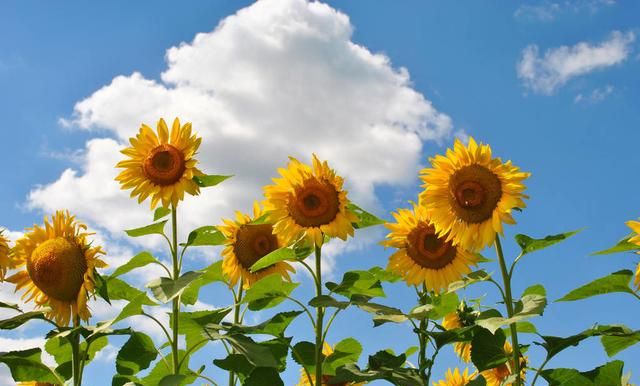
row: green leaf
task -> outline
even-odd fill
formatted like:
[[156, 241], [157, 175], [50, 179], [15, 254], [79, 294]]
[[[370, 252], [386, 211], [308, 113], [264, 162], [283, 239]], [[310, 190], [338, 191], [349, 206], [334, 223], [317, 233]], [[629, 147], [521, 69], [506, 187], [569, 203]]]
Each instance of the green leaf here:
[[405, 322], [409, 318], [399, 309], [379, 304], [362, 301], [352, 301], [357, 307], [365, 311], [374, 315], [373, 317], [374, 327], [376, 327], [388, 322], [399, 323]]
[[123, 265], [118, 267], [110, 276], [110, 278], [114, 278], [118, 276], [122, 275], [135, 269], [154, 263], [159, 263], [157, 259], [150, 254], [150, 253], [145, 251], [138, 254], [132, 258], [126, 263]]
[[[428, 299], [428, 305], [433, 307], [426, 312], [422, 317], [435, 320], [441, 319], [448, 314], [456, 310], [460, 302], [458, 297], [456, 293], [444, 293], [440, 295], [434, 295]], [[414, 312], [415, 315], [415, 309]]]
[[541, 336], [544, 341], [543, 343], [535, 342], [534, 343], [543, 347], [547, 352], [547, 358], [552, 358], [560, 352], [569, 347], [578, 345], [582, 341], [590, 337], [596, 336], [623, 335], [629, 332], [630, 330], [623, 326], [609, 325], [603, 325], [601, 326], [596, 326], [585, 330], [578, 334], [567, 337]]
[[15, 381], [29, 381], [48, 382], [54, 384], [61, 384], [63, 383], [54, 371], [42, 363], [41, 356], [41, 349], [37, 348], [32, 349], [0, 353], [0, 363], [6, 364], [9, 368], [12, 376]]
[[[161, 360], [156, 362], [152, 369], [146, 377], [144, 377], [140, 383], [145, 386], [155, 386], [160, 384], [163, 379], [171, 374], [173, 363], [172, 356], [167, 354], [166, 359], [169, 364], [169, 369], [163, 360]], [[195, 375], [187, 375], [182, 380], [173, 378], [174, 381], [180, 381], [179, 385], [188, 385], [193, 383], [196, 379]], [[192, 370], [186, 370], [185, 367], [188, 367], [188, 363], [183, 363], [182, 366], [183, 372], [188, 372]], [[178, 355], [182, 359], [185, 354], [185, 350], [179, 350]], [[126, 386], [131, 386], [127, 384]]]
[[13, 317], [6, 319], [0, 321], [0, 329], [7, 330], [11, 330], [21, 326], [25, 323], [31, 320], [37, 319], [42, 320], [47, 320], [44, 315], [48, 311], [44, 310], [38, 310], [19, 314]]
[[516, 313], [510, 318], [497, 317], [483, 318], [479, 318], [476, 320], [476, 324], [494, 333], [497, 330], [503, 326], [521, 322], [533, 316], [538, 316], [542, 314], [547, 303], [545, 296], [534, 294], [530, 294], [528, 295], [524, 295], [522, 299], [516, 303]]
[[508, 359], [504, 351], [505, 336], [502, 330], [497, 330], [494, 336], [489, 330], [484, 329], [480, 329], [476, 331], [472, 340], [471, 353], [471, 358], [473, 363], [480, 372], [489, 369], [494, 368], [506, 362]]
[[522, 322], [517, 322], [516, 325], [517, 332], [522, 333], [526, 333], [537, 334], [537, 330], [534, 324], [530, 322], [526, 321], [520, 321]]
[[215, 263], [200, 271], [202, 275], [191, 283], [183, 292], [181, 297], [181, 301], [183, 304], [192, 305], [197, 302], [201, 287], [205, 286], [214, 282], [225, 282], [224, 274], [222, 270], [222, 260]]
[[397, 274], [378, 266], [374, 266], [368, 270], [377, 279], [381, 282], [387, 282], [394, 283], [403, 280], [401, 276]]
[[330, 308], [328, 307], [335, 308], [344, 309], [348, 307], [351, 303], [347, 301], [339, 301], [332, 297], [328, 295], [321, 295], [311, 299], [308, 304], [311, 306], [316, 308], [321, 307]]
[[135, 375], [146, 368], [157, 358], [157, 352], [151, 338], [146, 334], [139, 332], [132, 332], [130, 337], [120, 350], [116, 358], [116, 369], [119, 374], [128, 375]]
[[326, 286], [332, 293], [336, 293], [349, 298], [355, 295], [359, 295], [372, 298], [375, 297], [384, 297], [385, 295], [379, 279], [372, 273], [368, 271], [349, 271], [344, 274], [341, 284], [326, 282]]
[[535, 239], [523, 234], [516, 234], [515, 239], [522, 250], [522, 255], [546, 248], [553, 245], [565, 240], [570, 237], [580, 232], [582, 229], [574, 231], [554, 235], [550, 235], [540, 239]]
[[157, 234], [161, 235], [164, 234], [164, 227], [168, 220], [165, 220], [160, 222], [152, 224], [139, 228], [132, 229], [128, 230], [125, 230], [126, 234], [131, 237], [139, 237], [147, 235]]
[[142, 305], [157, 305], [146, 294], [146, 293], [132, 286], [120, 279], [107, 276], [104, 276], [105, 283], [108, 296], [111, 300], [128, 300], [140, 297]]
[[10, 303], [0, 302], [0, 308], [9, 308], [18, 311], [22, 312], [21, 311], [17, 304]]
[[355, 339], [351, 338], [347, 338], [336, 344], [333, 352], [324, 360], [323, 367], [323, 373], [330, 375], [335, 375], [338, 368], [347, 364], [357, 362], [362, 352], [362, 345]]
[[277, 370], [273, 368], [257, 367], [251, 373], [245, 380], [242, 384], [244, 386], [284, 386], [282, 379], [281, 379]]
[[633, 272], [629, 270], [621, 270], [604, 277], [595, 280], [570, 292], [566, 295], [557, 301], [572, 301], [579, 300], [602, 294], [620, 292], [633, 294], [635, 292], [630, 288], [629, 284], [633, 276]]
[[436, 345], [437, 348], [441, 348], [449, 344], [459, 342], [469, 342], [473, 339], [474, 331], [479, 328], [475, 326], [466, 326], [468, 327], [457, 328], [449, 330], [436, 331], [422, 330], [420, 331], [424, 334], [431, 337]]
[[165, 304], [181, 294], [191, 283], [203, 274], [199, 272], [190, 271], [182, 275], [176, 280], [166, 277], [162, 277], [151, 281], [146, 285], [152, 292], [156, 299]]
[[184, 384], [187, 378], [187, 375], [177, 374], [166, 375], [159, 383], [158, 386], [179, 386]]
[[475, 378], [467, 383], [466, 386], [486, 386], [487, 384], [485, 378], [481, 375], [477, 375]]
[[629, 242], [630, 236], [620, 241], [614, 246], [610, 248], [600, 251], [594, 253], [591, 255], [605, 255], [624, 252], [638, 251], [640, 248], [637, 244]]
[[347, 209], [353, 213], [358, 217], [357, 221], [353, 223], [354, 228], [358, 229], [362, 229], [368, 227], [384, 224], [385, 221], [366, 211], [361, 208], [353, 203], [347, 204]]
[[160, 219], [165, 217], [171, 213], [171, 209], [163, 207], [160, 207], [156, 209], [154, 213], [154, 220], [152, 221], [157, 221]]
[[244, 355], [238, 354], [230, 354], [224, 359], [214, 359], [213, 363], [220, 368], [227, 371], [236, 373], [242, 381], [251, 373], [255, 367], [248, 361]]
[[226, 180], [232, 177], [232, 175], [205, 175], [203, 176], [194, 176], [193, 181], [200, 187], [211, 187], [217, 185]]
[[276, 306], [286, 299], [289, 295], [299, 284], [286, 281], [277, 273], [265, 277], [253, 284], [251, 288], [247, 290], [243, 299], [242, 298], [242, 303], [248, 303], [249, 310], [256, 311], [271, 308]]
[[354, 382], [368, 382], [376, 380], [385, 380], [395, 385], [402, 386], [423, 386], [424, 382], [416, 369], [410, 368], [403, 368], [406, 358], [404, 354], [396, 356], [387, 351], [381, 351], [369, 357], [369, 365], [367, 369], [362, 370], [355, 364], [348, 364], [338, 369], [335, 377], [331, 379], [332, 384]]
[[489, 280], [492, 276], [483, 270], [479, 270], [470, 273], [461, 280], [453, 282], [448, 286], [447, 291], [448, 293], [457, 291], [466, 287], [474, 283]]
[[601, 338], [601, 342], [608, 356], [613, 356], [622, 351], [634, 345], [640, 341], [640, 331], [632, 331], [625, 327], [622, 327], [629, 332], [619, 335], [603, 335]]
[[613, 361], [587, 372], [579, 372], [578, 370], [561, 368], [545, 370], [541, 372], [541, 376], [548, 381], [550, 386], [621, 386], [621, 380], [624, 363], [621, 361]]
[[93, 330], [93, 333], [89, 336], [94, 338], [98, 336], [106, 333], [112, 325], [127, 318], [131, 316], [138, 315], [142, 314], [142, 306], [148, 297], [143, 292], [130, 301], [114, 319], [108, 321], [101, 324]]
[[216, 227], [212, 226], [204, 226], [194, 230], [190, 232], [186, 244], [179, 244], [182, 246], [214, 246], [223, 245], [226, 241], [225, 237]]
[[274, 250], [261, 258], [249, 268], [251, 272], [255, 272], [260, 270], [271, 266], [279, 262], [284, 261], [298, 260], [296, 253], [292, 248], [285, 247]]
[[204, 331], [211, 340], [225, 340], [234, 348], [235, 352], [244, 356], [253, 366], [260, 367], [279, 367], [279, 363], [272, 353], [270, 348], [255, 342], [253, 339], [240, 334], [222, 334], [216, 329], [208, 328]]
[[[187, 350], [192, 349], [197, 344], [207, 337], [204, 333], [204, 329], [208, 324], [219, 324], [230, 311], [231, 313], [231, 307], [221, 309], [190, 312], [185, 312], [183, 311], [179, 313], [179, 333], [185, 335]], [[196, 351], [198, 350], [193, 350], [192, 353]], [[169, 317], [172, 318], [173, 314]]]
[[309, 371], [309, 373], [314, 374], [315, 370], [315, 344], [307, 341], [301, 341], [294, 345], [292, 352], [292, 356], [295, 362]]
[[245, 334], [259, 334], [277, 336], [283, 336], [285, 331], [293, 320], [298, 316], [304, 312], [302, 311], [291, 311], [287, 312], [282, 312], [275, 315], [271, 318], [255, 326], [233, 326], [233, 330]]

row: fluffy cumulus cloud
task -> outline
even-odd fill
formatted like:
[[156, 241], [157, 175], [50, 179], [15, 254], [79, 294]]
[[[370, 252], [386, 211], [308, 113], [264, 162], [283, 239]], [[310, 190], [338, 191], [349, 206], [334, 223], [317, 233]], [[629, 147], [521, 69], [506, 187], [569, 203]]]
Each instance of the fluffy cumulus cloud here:
[[594, 71], [604, 69], [621, 63], [626, 60], [631, 51], [635, 36], [633, 32], [623, 33], [619, 31], [613, 31], [607, 39], [598, 44], [591, 44], [587, 42], [580, 42], [573, 46], [565, 46], [549, 49], [541, 56], [537, 45], [530, 45], [523, 50], [521, 59], [517, 65], [517, 72], [518, 76], [527, 88], [537, 93], [550, 95], [571, 79]]
[[138, 205], [113, 181], [118, 171], [113, 167], [122, 156], [118, 153], [144, 122], [154, 126], [159, 117], [170, 119], [176, 116], [191, 122], [203, 141], [198, 158], [204, 171], [211, 174], [235, 174], [234, 178], [181, 205], [182, 229], [189, 229], [206, 224], [217, 224], [221, 216], [231, 216], [234, 209], [248, 209], [252, 201], [261, 197], [261, 186], [270, 182], [277, 168], [284, 166], [290, 154], [308, 162], [313, 151], [346, 177], [351, 197], [363, 206], [376, 208], [375, 186], [413, 183], [419, 166], [422, 142], [426, 140], [440, 141], [453, 135], [453, 126], [450, 117], [436, 110], [424, 96], [412, 88], [407, 69], [393, 67], [388, 58], [351, 41], [353, 28], [347, 16], [322, 3], [299, 0], [262, 0], [221, 21], [213, 31], [197, 34], [192, 42], [169, 48], [166, 55], [167, 67], [159, 80], [149, 79], [139, 73], [117, 76], [108, 84], [76, 104], [72, 116], [61, 120], [62, 124], [96, 133], [84, 149], [81, 168], [65, 170], [56, 181], [34, 188], [27, 199], [30, 207], [48, 212], [61, 208], [67, 208], [116, 239], [123, 236], [122, 228], [148, 223], [150, 216], [146, 205]]

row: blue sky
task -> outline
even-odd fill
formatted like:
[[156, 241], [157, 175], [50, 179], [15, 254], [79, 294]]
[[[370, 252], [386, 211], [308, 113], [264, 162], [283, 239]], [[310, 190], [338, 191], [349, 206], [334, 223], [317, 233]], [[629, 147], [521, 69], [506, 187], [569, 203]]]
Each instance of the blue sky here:
[[[258, 88], [292, 78], [299, 85], [282, 84], [283, 91], [300, 90], [300, 95], [321, 98], [316, 92], [327, 76], [349, 81], [349, 89], [341, 90], [339, 80], [327, 87], [329, 97], [365, 89], [373, 78], [387, 83], [381, 93], [414, 90], [410, 96], [389, 95], [389, 105], [404, 106], [385, 111], [403, 126], [379, 122], [386, 136], [408, 128], [397, 147], [381, 147], [386, 142], [375, 139], [373, 122], [370, 136], [365, 128], [339, 135], [340, 131], [313, 131], [319, 145], [301, 143], [305, 128], [288, 128], [270, 134], [270, 125], [245, 120], [234, 129], [233, 117], [261, 116], [266, 102], [246, 111], [226, 99], [214, 108], [228, 108], [221, 117], [190, 117], [191, 110], [208, 108], [206, 104], [172, 102], [166, 110], [202, 125], [220, 121], [230, 129], [220, 132], [219, 142], [241, 147], [262, 136], [293, 135], [249, 157], [256, 162], [268, 157], [267, 166], [284, 164], [287, 153], [306, 157], [313, 150], [342, 166], [348, 179], [361, 166], [381, 158], [391, 161], [402, 177], [381, 170], [364, 170], [362, 184], [353, 183], [354, 194], [381, 217], [390, 218], [389, 211], [414, 199], [420, 188], [415, 170], [431, 156], [444, 151], [461, 131], [491, 145], [494, 153], [533, 173], [528, 181], [529, 207], [516, 217], [519, 225], [506, 229], [506, 249], [512, 256], [517, 251], [511, 237], [517, 233], [541, 236], [585, 227], [585, 231], [559, 246], [527, 257], [518, 268], [515, 294], [534, 283], [544, 284], [551, 300], [588, 281], [623, 268], [632, 269], [639, 259], [631, 255], [596, 257], [589, 253], [609, 246], [628, 232], [623, 222], [639, 216], [636, 172], [640, 166], [636, 148], [640, 140], [640, 46], [638, 42], [640, 6], [636, 1], [581, 1], [571, 3], [544, 1], [513, 4], [436, 2], [327, 2], [347, 17], [353, 35], [330, 35], [338, 43], [320, 47], [337, 51], [323, 52], [296, 46], [286, 53], [311, 57], [308, 84], [286, 73], [287, 57], [261, 58], [257, 37], [249, 41], [256, 46], [243, 47], [244, 35], [230, 34], [228, 42], [237, 49], [209, 51], [206, 44], [191, 50], [179, 50], [173, 72], [160, 80], [167, 67], [167, 49], [192, 42], [197, 33], [211, 33], [221, 20], [251, 3], [244, 1], [191, 1], [187, 6], [173, 2], [47, 3], [6, 1], [0, 7], [0, 114], [3, 118], [0, 163], [5, 174], [0, 192], [1, 225], [15, 232], [41, 220], [41, 215], [63, 205], [73, 206], [121, 256], [157, 244], [131, 245], [117, 231], [119, 224], [107, 210], [128, 194], [110, 197], [83, 191], [98, 173], [84, 164], [93, 153], [99, 164], [102, 150], [121, 142], [164, 105], [148, 107], [143, 82], [131, 73], [169, 89], [184, 92], [210, 87], [221, 95], [234, 95], [233, 82], [224, 83], [225, 71], [240, 76], [246, 65], [254, 82], [241, 87]], [[622, 323], [637, 328], [638, 302], [628, 295], [611, 295], [575, 303], [550, 304], [544, 316], [535, 321], [543, 334], [563, 336], [576, 333], [595, 323]], [[367, 354], [390, 346], [400, 352], [411, 343], [410, 329], [393, 325], [371, 330], [367, 315], [354, 311], [336, 322], [332, 342], [352, 334], [363, 342]], [[258, 186], [267, 176], [250, 180], [252, 163], [237, 165], [232, 158], [217, 159], [211, 156], [219, 172], [236, 174], [242, 182], [217, 196], [215, 192], [192, 200], [212, 213], [194, 222], [217, 223], [221, 215], [230, 216], [231, 194], [244, 187]], [[333, 259], [332, 278], [340, 278], [343, 271], [385, 264], [388, 253], [371, 243], [382, 234], [366, 234], [356, 248], [341, 250]], [[588, 370], [608, 360], [596, 339], [559, 355], [550, 366]], [[304, 105], [304, 100], [269, 112], [280, 120], [314, 124], [314, 104]], [[409, 309], [412, 291], [400, 284], [389, 287], [387, 304]], [[384, 54], [390, 62], [374, 65], [372, 57], [341, 57], [355, 54], [340, 44], [350, 40], [373, 54]], [[618, 355], [638, 383], [640, 345]], [[114, 106], [130, 95], [140, 97], [140, 117], [129, 117], [127, 106]], [[539, 49], [531, 61], [532, 71], [517, 70], [526, 49], [534, 44]], [[362, 99], [374, 112], [387, 107], [383, 93], [374, 98], [365, 92]], [[446, 351], [435, 373], [442, 374], [447, 367], [459, 365], [452, 353]], [[111, 375], [111, 363], [91, 366], [87, 377]], [[212, 287], [203, 301], [220, 306], [223, 288]], [[481, 285], [467, 293], [471, 297], [487, 293], [487, 303], [496, 298], [490, 287]], [[216, 257], [209, 251], [190, 260], [193, 269]], [[350, 125], [350, 121], [338, 112], [323, 124]], [[35, 329], [0, 335], [6, 339], [29, 338]], [[253, 19], [239, 17], [227, 25], [258, 23], [262, 32], [271, 30]], [[299, 373], [293, 364], [285, 375], [285, 384], [293, 385]], [[199, 358], [209, 365], [220, 350], [213, 347]], [[298, 296], [305, 298], [311, 289], [307, 278], [300, 276], [303, 282]], [[103, 98], [95, 92], [108, 85], [115, 99]], [[121, 75], [132, 81], [127, 89], [111, 81]], [[66, 168], [87, 179], [61, 179]], [[367, 106], [345, 106], [366, 118]], [[297, 337], [306, 334], [302, 322], [293, 326]], [[230, 131], [256, 127], [243, 138]], [[419, 93], [434, 106], [435, 113], [427, 111]], [[86, 143], [97, 138], [110, 140], [89, 148]], [[345, 78], [345, 63], [353, 66], [354, 76]], [[272, 92], [266, 96], [276, 101], [290, 101]], [[203, 146], [201, 154], [219, 149], [212, 141], [211, 147]], [[308, 109], [311, 117], [287, 114]], [[532, 348], [533, 362], [539, 364], [540, 352]], [[222, 55], [226, 52], [236, 62], [226, 63]], [[403, 79], [398, 68], [405, 68], [410, 79]], [[236, 202], [246, 210], [248, 197]], [[7, 287], [1, 288], [0, 295], [9, 297]], [[86, 109], [73, 107], [84, 100]], [[420, 132], [424, 120], [429, 127]]]

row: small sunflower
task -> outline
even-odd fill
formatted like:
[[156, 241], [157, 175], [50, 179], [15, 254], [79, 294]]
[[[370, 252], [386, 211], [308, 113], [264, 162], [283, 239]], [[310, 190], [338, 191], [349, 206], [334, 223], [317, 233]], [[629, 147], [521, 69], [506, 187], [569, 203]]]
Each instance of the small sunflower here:
[[[628, 221], [626, 224], [633, 230], [634, 234], [628, 241], [635, 244], [640, 247], [640, 221]], [[635, 274], [634, 283], [635, 287], [640, 291], [640, 263], [638, 263]]]
[[464, 372], [461, 373], [457, 367], [453, 372], [449, 367], [445, 376], [445, 380], [441, 380], [438, 382], [433, 382], [433, 386], [464, 386], [468, 384], [477, 374], [476, 372], [469, 374], [469, 369], [465, 368]]
[[431, 219], [438, 233], [470, 250], [479, 250], [493, 243], [497, 233], [503, 234], [502, 223], [516, 224], [511, 214], [513, 208], [525, 208], [524, 198], [529, 198], [522, 193], [526, 187], [522, 182], [531, 174], [522, 172], [509, 161], [503, 163], [500, 158], [492, 158], [490, 145], [476, 143], [471, 137], [468, 146], [464, 146], [461, 141], [456, 139], [453, 150], [447, 149], [446, 156], [438, 155], [430, 160], [433, 168], [424, 168], [420, 173], [425, 189], [420, 195], [420, 203], [431, 211]]
[[[356, 383], [355, 382], [339, 383], [333, 383], [329, 384], [333, 377], [330, 375], [323, 375], [322, 384], [320, 385], [316, 385], [315, 380], [315, 375], [311, 373], [311, 382], [309, 379], [305, 370], [301, 368], [301, 377], [299, 383], [295, 386], [311, 386], [312, 384], [316, 386], [361, 386], [365, 384], [364, 382], [360, 382]], [[327, 343], [325, 341], [322, 352], [326, 358], [334, 352], [333, 348]]]
[[3, 235], [3, 231], [0, 229], [0, 281], [4, 281], [6, 273], [8, 269], [13, 268], [13, 264], [11, 256], [11, 251], [8, 244], [9, 240]]
[[236, 220], [223, 219], [224, 225], [216, 227], [226, 236], [226, 247], [222, 253], [224, 258], [222, 267], [223, 271], [230, 280], [230, 285], [234, 285], [241, 279], [245, 290], [249, 288], [257, 281], [266, 276], [277, 273], [289, 281], [289, 272], [295, 272], [294, 268], [286, 262], [280, 262], [268, 267], [252, 273], [249, 268], [268, 253], [285, 246], [280, 237], [273, 233], [273, 225], [268, 223], [252, 224], [256, 219], [260, 218], [263, 214], [259, 204], [255, 203], [253, 210], [253, 218], [240, 212], [236, 212]]
[[[514, 363], [511, 359], [509, 361], [495, 368], [486, 370], [481, 372], [481, 375], [485, 378], [487, 386], [512, 386], [512, 383], [504, 384], [502, 382], [513, 373]], [[522, 380], [525, 381], [527, 358], [526, 356], [520, 356], [520, 375]], [[511, 356], [513, 352], [512, 347], [509, 342], [505, 342], [504, 347], [504, 351], [507, 356]]]
[[23, 269], [7, 279], [7, 281], [16, 284], [16, 291], [27, 288], [22, 297], [27, 302], [33, 300], [38, 307], [50, 307], [47, 317], [62, 326], [67, 326], [72, 317], [87, 321], [90, 315], [87, 305], [88, 297], [92, 295], [95, 289], [94, 270], [107, 265], [97, 256], [105, 253], [100, 247], [92, 246], [87, 240], [86, 225], [79, 222], [67, 212], [57, 211], [50, 221], [46, 216], [43, 227], [36, 225], [28, 229], [23, 238], [17, 240], [13, 250], [16, 267]]
[[175, 206], [184, 198], [184, 192], [194, 195], [199, 195], [199, 187], [193, 180], [193, 176], [200, 176], [204, 174], [195, 166], [198, 162], [194, 157], [201, 143], [201, 139], [192, 133], [191, 123], [187, 123], [181, 126], [178, 117], [173, 122], [170, 134], [164, 119], [160, 119], [157, 125], [157, 134], [148, 126], [143, 124], [135, 138], [130, 138], [131, 147], [120, 151], [129, 158], [118, 163], [115, 167], [124, 169], [115, 179], [120, 182], [122, 189], [133, 189], [131, 197], [138, 196], [138, 203], [143, 202], [146, 198], [151, 197], [151, 209], [155, 208], [160, 201], [164, 207]]
[[388, 269], [393, 272], [402, 276], [408, 285], [418, 285], [424, 283], [429, 290], [438, 291], [446, 289], [449, 284], [460, 279], [471, 270], [470, 266], [475, 265], [478, 260], [477, 256], [455, 245], [444, 236], [437, 236], [426, 208], [413, 204], [413, 210], [405, 209], [399, 209], [393, 215], [397, 222], [384, 224], [391, 231], [386, 237], [382, 244], [389, 247], [393, 247], [398, 249], [389, 259]]
[[264, 187], [266, 197], [265, 208], [269, 213], [269, 217], [274, 223], [275, 233], [283, 236], [287, 243], [295, 241], [302, 236], [306, 237], [310, 244], [318, 246], [323, 245], [324, 235], [335, 237], [345, 240], [354, 234], [353, 222], [357, 220], [356, 216], [348, 207], [347, 193], [343, 188], [343, 178], [337, 175], [328, 165], [326, 161], [321, 162], [314, 153], [313, 158], [313, 166], [306, 165], [291, 156], [287, 169], [278, 169], [282, 177], [273, 179], [276, 184]]
[[[446, 315], [443, 320], [443, 327], [448, 330], [470, 326], [474, 325], [475, 320], [477, 317], [477, 312], [463, 302], [458, 308], [457, 310]], [[458, 342], [454, 344], [454, 352], [465, 362], [471, 362], [471, 342]]]

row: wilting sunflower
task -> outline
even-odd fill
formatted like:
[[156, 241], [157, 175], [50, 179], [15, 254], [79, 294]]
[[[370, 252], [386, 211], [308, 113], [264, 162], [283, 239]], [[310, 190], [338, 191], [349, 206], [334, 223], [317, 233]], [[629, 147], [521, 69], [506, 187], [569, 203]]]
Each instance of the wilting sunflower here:
[[[450, 313], [445, 316], [443, 320], [443, 327], [448, 330], [470, 326], [472, 326], [477, 318], [478, 313], [470, 307], [468, 307], [463, 301], [456, 311]], [[458, 342], [454, 344], [454, 350], [459, 357], [465, 362], [471, 362], [471, 342]]]
[[388, 269], [393, 272], [402, 276], [408, 285], [420, 285], [424, 283], [429, 290], [439, 291], [447, 288], [449, 284], [460, 279], [471, 270], [470, 266], [475, 265], [478, 259], [476, 255], [468, 252], [447, 240], [446, 236], [437, 236], [426, 208], [413, 204], [413, 210], [401, 209], [392, 214], [397, 222], [384, 224], [391, 231], [386, 237], [382, 244], [386, 246], [393, 247], [398, 249], [389, 259]]
[[[640, 221], [628, 221], [626, 224], [633, 230], [634, 234], [628, 241], [635, 244], [640, 247]], [[635, 287], [640, 291], [640, 262], [636, 268], [634, 283]]]
[[216, 227], [226, 236], [226, 247], [222, 253], [224, 258], [222, 267], [223, 271], [228, 277], [232, 286], [241, 279], [246, 290], [257, 281], [266, 276], [276, 273], [280, 274], [284, 278], [289, 279], [289, 273], [296, 270], [286, 262], [279, 262], [271, 266], [252, 273], [249, 268], [267, 254], [285, 245], [279, 237], [273, 233], [273, 225], [268, 223], [251, 223], [263, 215], [260, 205], [255, 202], [253, 210], [253, 218], [240, 212], [236, 212], [236, 220], [223, 219], [224, 225]]
[[459, 369], [457, 368], [453, 371], [449, 368], [445, 376], [445, 380], [441, 380], [438, 382], [433, 382], [433, 386], [465, 386], [475, 377], [477, 373], [468, 374], [469, 369], [465, 368], [464, 372], [461, 373]]
[[288, 244], [303, 236], [312, 244], [321, 246], [325, 235], [345, 240], [349, 236], [353, 236], [354, 230], [352, 223], [358, 219], [348, 208], [347, 192], [343, 188], [343, 178], [337, 175], [328, 165], [326, 161], [321, 162], [314, 153], [313, 158], [313, 167], [302, 163], [291, 156], [287, 169], [278, 169], [282, 177], [273, 179], [276, 184], [264, 187], [266, 197], [265, 208], [269, 213], [269, 218], [274, 222], [275, 232], [283, 237]]
[[95, 290], [94, 269], [107, 266], [98, 256], [104, 253], [101, 247], [91, 245], [87, 240], [87, 227], [67, 212], [57, 211], [50, 221], [46, 216], [43, 227], [36, 225], [28, 229], [23, 238], [17, 240], [13, 250], [16, 267], [23, 269], [6, 280], [16, 284], [16, 290], [26, 289], [22, 297], [27, 302], [33, 300], [38, 307], [50, 307], [47, 317], [62, 326], [67, 326], [72, 317], [87, 321], [90, 315], [87, 305], [88, 298]]
[[[485, 378], [487, 386], [510, 386], [514, 385], [511, 383], [505, 384], [503, 385], [503, 381], [510, 376], [513, 372], [515, 365], [511, 358], [509, 361], [495, 368], [482, 371], [480, 374]], [[527, 357], [521, 355], [520, 360], [520, 375], [524, 383], [526, 372]], [[510, 357], [513, 352], [512, 347], [509, 342], [505, 342], [504, 347], [505, 356], [506, 355]]]
[[0, 229], [0, 281], [4, 280], [7, 270], [13, 267], [13, 263], [11, 257], [11, 253], [10, 249], [8, 245], [9, 240], [3, 235], [3, 231]]
[[[332, 380], [333, 376], [329, 375], [323, 375], [321, 385], [317, 385], [315, 382], [315, 375], [311, 373], [311, 382], [309, 379], [305, 370], [301, 368], [301, 377], [299, 382], [297, 386], [310, 386], [313, 381], [313, 385], [318, 386], [361, 386], [365, 384], [365, 382], [361, 382], [355, 383], [356, 382], [338, 383], [327, 383]], [[322, 353], [326, 358], [334, 352], [333, 348], [325, 342], [323, 348]]]
[[420, 173], [425, 189], [420, 195], [420, 203], [431, 210], [431, 219], [439, 235], [446, 235], [446, 240], [451, 240], [467, 249], [475, 251], [493, 243], [497, 232], [501, 234], [503, 230], [502, 223], [515, 224], [511, 213], [514, 208], [525, 208], [524, 198], [529, 198], [522, 193], [526, 188], [522, 181], [529, 177], [529, 173], [522, 172], [509, 161], [503, 163], [500, 158], [492, 158], [490, 145], [478, 144], [471, 137], [468, 146], [464, 146], [461, 141], [456, 139], [453, 150], [447, 149], [446, 156], [438, 155], [430, 160], [433, 168], [424, 168]]
[[184, 192], [194, 195], [199, 195], [199, 187], [193, 180], [193, 176], [200, 176], [204, 174], [195, 166], [198, 162], [194, 157], [201, 143], [201, 139], [192, 133], [191, 123], [187, 123], [181, 126], [178, 117], [173, 122], [170, 134], [164, 119], [160, 119], [157, 125], [157, 134], [148, 126], [143, 124], [135, 138], [130, 138], [131, 147], [120, 151], [129, 158], [118, 163], [116, 167], [125, 169], [115, 178], [120, 182], [122, 189], [133, 189], [131, 197], [138, 196], [139, 204], [150, 196], [152, 210], [160, 201], [165, 208], [171, 204], [175, 206], [184, 198]]

